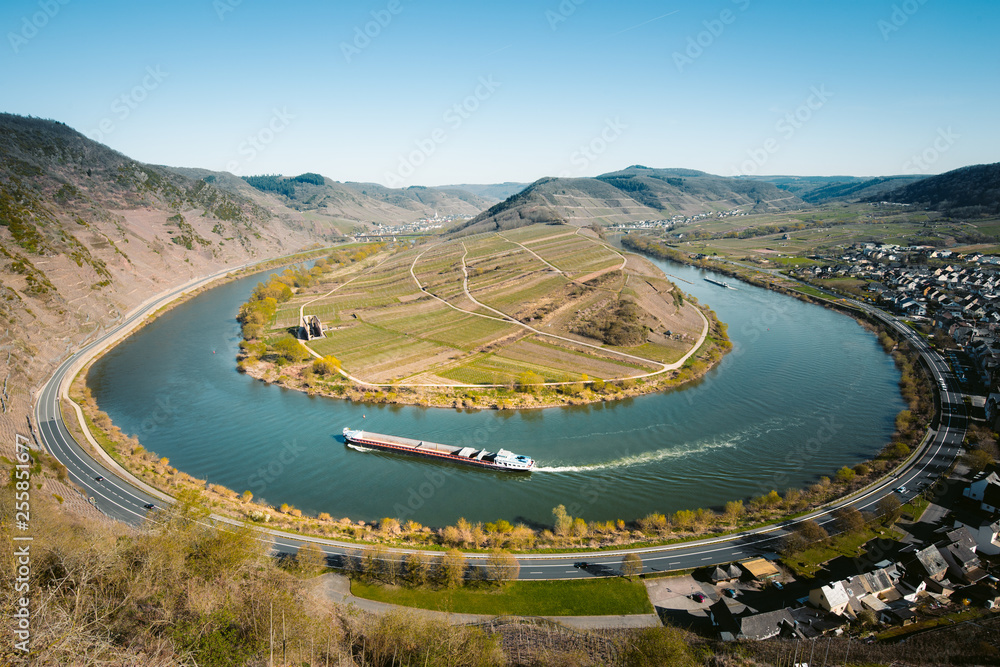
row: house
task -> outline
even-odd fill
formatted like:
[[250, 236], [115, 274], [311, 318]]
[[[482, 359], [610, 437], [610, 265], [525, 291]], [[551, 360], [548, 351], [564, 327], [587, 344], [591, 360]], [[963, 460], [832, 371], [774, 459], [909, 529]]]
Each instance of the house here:
[[980, 510], [990, 513], [996, 513], [1000, 507], [1000, 476], [995, 465], [992, 465], [971, 482], [967, 488], [963, 490], [963, 496], [979, 504]]
[[989, 518], [962, 517], [955, 519], [955, 527], [961, 526], [966, 528], [974, 539], [977, 553], [988, 555], [995, 555], [1000, 554], [1000, 521]]
[[775, 579], [781, 574], [777, 567], [769, 561], [763, 558], [758, 558], [740, 562], [740, 566], [753, 578], [758, 581], [763, 582]]
[[960, 542], [956, 542], [939, 547], [940, 552], [948, 565], [948, 572], [952, 579], [969, 584], [974, 583], [984, 578], [987, 574], [981, 565], [978, 557], [973, 550]]
[[731, 605], [727, 598], [722, 598], [708, 608], [709, 616], [720, 637], [724, 641], [744, 639], [762, 640], [780, 636], [797, 636], [794, 618], [788, 609], [784, 609], [761, 613], [756, 613], [750, 608], [738, 603]]
[[904, 626], [912, 624], [916, 622], [916, 615], [914, 611], [907, 606], [900, 606], [883, 610], [878, 613], [878, 618], [881, 623], [891, 625]]
[[793, 618], [797, 634], [805, 639], [812, 639], [832, 632], [838, 634], [842, 633], [840, 629], [844, 624], [844, 619], [819, 610], [806, 607], [800, 607], [788, 610]]
[[850, 605], [850, 596], [841, 581], [837, 581], [811, 590], [809, 596], [809, 603], [815, 607], [839, 616], [844, 615], [847, 611]]
[[916, 551], [906, 567], [907, 573], [912, 573], [920, 578], [924, 577], [940, 581], [945, 577], [948, 569], [948, 565], [938, 548], [932, 545]]

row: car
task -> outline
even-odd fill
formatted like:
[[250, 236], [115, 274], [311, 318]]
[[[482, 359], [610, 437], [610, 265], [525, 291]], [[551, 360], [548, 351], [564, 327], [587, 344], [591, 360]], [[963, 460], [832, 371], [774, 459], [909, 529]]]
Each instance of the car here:
[[95, 481], [100, 482], [104, 481], [104, 477], [99, 475], [95, 477]]
[[586, 561], [582, 561], [574, 563], [574, 567], [580, 569], [585, 569], [589, 567], [589, 563]]
[[778, 590], [782, 590], [785, 586], [779, 581], [774, 581], [773, 584], [774, 588]]
[[142, 506], [147, 510], [152, 510], [156, 509], [156, 508], [155, 504], [151, 503], [147, 503]]
[[694, 593], [691, 597], [695, 602], [701, 603], [705, 601], [706, 600], [706, 596], [704, 594], [700, 593]]
[[904, 494], [907, 492], [907, 488], [904, 486], [900, 486], [893, 490], [899, 494]]
[[736, 589], [732, 588], [725, 588], [724, 590], [723, 588], [723, 593], [727, 596], [731, 598], [735, 598], [737, 597], [737, 593]]

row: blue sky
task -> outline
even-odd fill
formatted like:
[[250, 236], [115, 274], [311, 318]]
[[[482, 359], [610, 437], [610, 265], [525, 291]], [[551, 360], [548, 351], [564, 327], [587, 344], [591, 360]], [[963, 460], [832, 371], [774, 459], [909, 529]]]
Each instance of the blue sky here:
[[590, 176], [632, 165], [693, 168], [720, 174], [872, 175], [943, 172], [963, 165], [999, 161], [1000, 54], [995, 35], [1000, 6], [995, 0], [855, 0], [632, 2], [590, 0], [484, 3], [387, 0], [347, 3], [246, 0], [176, 0], [169, 3], [66, 0], [5, 0], [0, 6], [0, 110], [57, 119], [134, 158], [151, 163], [235, 171], [241, 174], [318, 172], [338, 180], [372, 181], [393, 185], [530, 181], [550, 175]]

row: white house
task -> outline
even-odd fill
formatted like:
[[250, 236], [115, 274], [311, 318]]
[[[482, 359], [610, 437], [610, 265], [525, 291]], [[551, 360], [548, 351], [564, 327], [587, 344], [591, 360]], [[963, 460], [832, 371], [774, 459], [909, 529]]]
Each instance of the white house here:
[[816, 607], [837, 615], [843, 615], [848, 608], [850, 603], [850, 598], [842, 582], [838, 581], [831, 584], [822, 586], [810, 591], [809, 600], [810, 604]]

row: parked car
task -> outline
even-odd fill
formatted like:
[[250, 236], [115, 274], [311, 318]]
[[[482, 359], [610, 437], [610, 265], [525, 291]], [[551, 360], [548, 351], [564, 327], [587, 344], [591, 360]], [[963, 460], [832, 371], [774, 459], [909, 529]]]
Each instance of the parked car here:
[[774, 581], [773, 584], [774, 588], [778, 590], [782, 590], [785, 586], [779, 581]]
[[736, 589], [732, 588], [725, 588], [724, 590], [723, 588], [723, 593], [727, 596], [731, 598], [735, 598], [737, 597], [737, 593]]
[[705, 601], [706, 600], [706, 596], [704, 594], [700, 593], [694, 593], [691, 597], [695, 602], [701, 603]]

